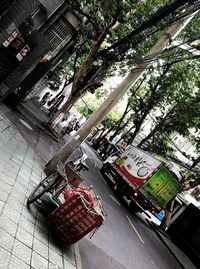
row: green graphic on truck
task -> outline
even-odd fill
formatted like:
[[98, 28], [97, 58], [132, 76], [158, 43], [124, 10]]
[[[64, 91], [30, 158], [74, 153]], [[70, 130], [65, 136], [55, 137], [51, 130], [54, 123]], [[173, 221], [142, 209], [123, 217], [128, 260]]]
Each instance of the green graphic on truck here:
[[166, 167], [162, 166], [145, 184], [143, 184], [141, 192], [148, 198], [150, 199], [152, 204], [159, 210], [163, 208], [181, 189], [182, 187], [181, 183], [174, 177], [172, 173], [170, 173]]
[[106, 161], [101, 169], [101, 171], [105, 177], [111, 181], [115, 188], [123, 198], [124, 197], [131, 202], [129, 204], [133, 212], [144, 212], [144, 214], [148, 215], [147, 210], [154, 213], [163, 209], [166, 205], [182, 188], [177, 176], [172, 172], [168, 166], [158, 159], [146, 152], [134, 146], [129, 146], [124, 152], [118, 155], [110, 161]]

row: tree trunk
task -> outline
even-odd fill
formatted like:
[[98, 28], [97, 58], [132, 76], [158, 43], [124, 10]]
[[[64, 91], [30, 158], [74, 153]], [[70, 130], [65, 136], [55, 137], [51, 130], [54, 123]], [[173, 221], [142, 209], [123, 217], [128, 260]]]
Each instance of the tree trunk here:
[[[131, 134], [131, 139], [129, 140], [129, 144], [132, 144], [141, 127], [141, 125], [137, 125], [136, 124], [135, 129], [132, 135]], [[139, 146], [139, 145], [138, 144], [138, 146]]]
[[[112, 141], [123, 129], [124, 131], [124, 129], [128, 124], [131, 120], [133, 118], [131, 117], [128, 119], [127, 120], [123, 125], [118, 127], [119, 128], [115, 130], [114, 134], [110, 137], [110, 141]], [[118, 142], [121, 140], [120, 138]]]
[[148, 133], [150, 134], [146, 136], [137, 146], [140, 148], [141, 148], [143, 144], [144, 144], [155, 135], [155, 134], [160, 128], [159, 129], [160, 125], [158, 127], [158, 125], [150, 132], [152, 133]]
[[70, 95], [68, 99], [64, 105], [64, 109], [63, 106], [58, 113], [51, 119], [50, 119], [48, 123], [50, 127], [50, 128], [55, 129], [56, 125], [61, 121], [62, 121], [62, 120], [67, 112], [71, 109], [78, 99], [78, 97], [73, 97], [75, 96]]
[[111, 125], [111, 127], [102, 137], [100, 136], [92, 145], [95, 150], [99, 149], [98, 148], [102, 143], [106, 137], [115, 127], [114, 123], [112, 127]]
[[198, 158], [194, 160], [192, 165], [191, 165], [190, 169], [192, 169], [197, 166], [200, 161], [200, 155]]
[[[98, 128], [95, 132], [94, 130], [94, 133], [91, 137], [90, 135], [90, 140], [88, 141], [92, 142], [94, 138], [94, 137], [98, 136], [101, 136], [105, 130], [105, 128], [100, 129], [98, 131]], [[99, 132], [99, 135], [98, 134]]]
[[[126, 138], [126, 135], [130, 133], [130, 131], [136, 126], [132, 125], [134, 126], [130, 127], [128, 131], [124, 133], [119, 141], [120, 142], [125, 136]], [[128, 144], [131, 144], [129, 142], [128, 140]]]

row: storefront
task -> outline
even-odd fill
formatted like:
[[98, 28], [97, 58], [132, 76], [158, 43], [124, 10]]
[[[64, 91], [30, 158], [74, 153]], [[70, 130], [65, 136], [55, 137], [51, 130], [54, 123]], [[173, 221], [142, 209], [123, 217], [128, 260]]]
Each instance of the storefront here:
[[[67, 60], [72, 53], [78, 36], [78, 29], [82, 20], [70, 11], [66, 2], [62, 0], [51, 1], [35, 0], [17, 0], [11, 5], [5, 14], [0, 20], [0, 32], [1, 30], [0, 35], [0, 101], [11, 101], [12, 105], [16, 105], [24, 99], [30, 92], [36, 83], [42, 79], [58, 62]], [[20, 20], [17, 15], [13, 15], [13, 9], [22, 11], [28, 3], [30, 4], [29, 12], [25, 11], [26, 15], [19, 13]], [[13, 23], [11, 20], [5, 21], [9, 14], [14, 18]]]
[[14, 30], [10, 36], [6, 39], [0, 47], [0, 68], [1, 66], [0, 73], [0, 83], [8, 76], [10, 72], [14, 70], [20, 63], [30, 52], [33, 48], [34, 44], [32, 40], [31, 33], [31, 29], [30, 25], [26, 22], [24, 22], [18, 29]]

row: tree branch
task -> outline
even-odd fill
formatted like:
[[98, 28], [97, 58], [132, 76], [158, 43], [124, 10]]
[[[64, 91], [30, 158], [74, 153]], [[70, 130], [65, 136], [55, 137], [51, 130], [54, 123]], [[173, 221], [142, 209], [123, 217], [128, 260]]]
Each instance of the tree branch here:
[[[154, 15], [150, 16], [152, 17], [142, 23], [135, 29], [123, 38], [118, 41], [112, 45], [108, 48], [104, 50], [103, 50], [99, 53], [101, 56], [105, 54], [106, 54], [112, 50], [119, 48], [121, 46], [122, 46], [127, 43], [137, 35], [144, 31], [144, 30], [148, 29], [153, 26], [158, 25], [156, 24], [170, 15], [174, 14], [175, 12], [186, 4], [188, 4], [188, 1], [186, 0], [176, 0], [171, 3], [162, 7], [156, 11]], [[198, 4], [198, 0], [194, 0], [193, 2], [197, 2]]]

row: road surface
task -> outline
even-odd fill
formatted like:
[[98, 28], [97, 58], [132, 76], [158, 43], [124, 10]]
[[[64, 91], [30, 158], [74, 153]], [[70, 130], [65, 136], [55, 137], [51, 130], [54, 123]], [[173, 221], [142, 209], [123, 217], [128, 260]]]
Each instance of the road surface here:
[[[148, 225], [145, 219], [146, 215], [143, 214], [133, 215], [126, 206], [123, 201], [119, 200], [103, 176], [101, 175], [100, 170], [102, 163], [96, 154], [87, 143], [83, 143], [82, 148], [87, 155], [96, 162], [96, 166], [89, 160], [86, 161], [90, 169], [82, 173], [82, 176], [86, 179], [88, 184], [93, 186], [95, 190], [101, 197], [105, 208], [108, 215], [104, 224], [91, 239], [87, 237], [81, 240], [79, 244], [83, 267], [83, 269], [134, 269], [132, 268], [141, 269], [175, 269], [181, 268], [174, 258], [170, 255], [158, 238]], [[68, 141], [68, 136], [64, 138]]]

